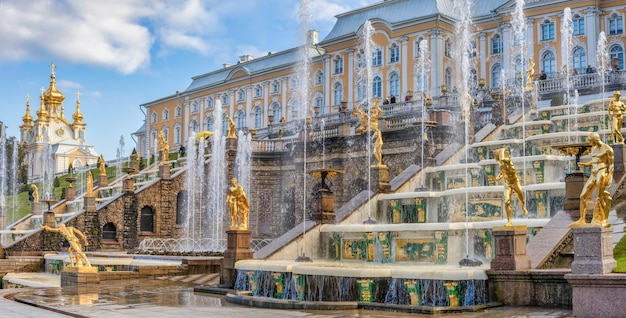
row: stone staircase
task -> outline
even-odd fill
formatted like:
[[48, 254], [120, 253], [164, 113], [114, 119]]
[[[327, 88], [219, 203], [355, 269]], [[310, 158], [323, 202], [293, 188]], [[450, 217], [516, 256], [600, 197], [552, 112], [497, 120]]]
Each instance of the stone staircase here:
[[218, 285], [220, 282], [220, 273], [212, 273], [210, 274], [197, 274], [178, 276], [166, 276], [158, 277], [155, 279], [188, 283], [192, 285], [203, 285], [207, 286], [212, 285]]
[[44, 261], [43, 257], [39, 256], [10, 256], [5, 259], [0, 259], [0, 275], [3, 275], [7, 273], [24, 272], [39, 272], [43, 270], [43, 265]]

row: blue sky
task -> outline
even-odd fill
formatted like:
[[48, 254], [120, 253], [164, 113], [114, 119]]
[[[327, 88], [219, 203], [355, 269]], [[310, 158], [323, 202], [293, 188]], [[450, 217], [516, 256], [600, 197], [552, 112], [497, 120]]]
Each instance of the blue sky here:
[[[135, 144], [130, 135], [141, 126], [144, 116], [138, 105], [184, 90], [191, 83], [191, 77], [215, 70], [225, 63], [236, 63], [240, 55], [250, 54], [256, 57], [298, 46], [302, 37], [298, 21], [299, 0], [118, 0], [96, 1], [74, 0], [0, 0], [0, 120], [8, 126], [8, 135], [19, 137], [19, 130], [25, 110], [26, 94], [31, 95], [31, 115], [35, 118], [39, 103], [40, 87], [49, 87], [51, 61], [55, 63], [57, 87], [66, 97], [64, 104], [66, 117], [70, 119], [75, 110], [76, 92], [80, 90], [81, 110], [87, 124], [87, 141], [108, 160], [116, 158], [122, 135], [124, 139], [123, 155], [129, 155]], [[320, 39], [324, 38], [333, 26], [337, 14], [377, 2], [382, 0], [309, 0], [308, 5], [312, 27], [320, 31]]]

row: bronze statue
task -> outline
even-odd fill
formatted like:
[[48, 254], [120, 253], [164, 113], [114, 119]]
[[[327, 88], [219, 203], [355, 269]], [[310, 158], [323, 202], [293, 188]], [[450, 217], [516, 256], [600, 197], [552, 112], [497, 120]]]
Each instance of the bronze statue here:
[[504, 179], [505, 194], [504, 195], [505, 209], [507, 217], [507, 222], [504, 226], [512, 226], [512, 215], [511, 198], [513, 191], [516, 193], [519, 200], [522, 211], [527, 217], [528, 213], [525, 207], [524, 193], [522, 189], [521, 184], [518, 178], [516, 170], [511, 160], [510, 154], [506, 148], [502, 148], [494, 150], [494, 156], [496, 160], [500, 165], [499, 175], [493, 180], [497, 181], [501, 179]]
[[50, 232], [61, 233], [68, 242], [70, 246], [68, 249], [68, 254], [70, 261], [70, 266], [85, 266], [89, 267], [91, 266], [90, 262], [83, 251], [82, 247], [80, 243], [79, 236], [84, 242], [84, 247], [89, 245], [85, 234], [79, 230], [71, 226], [68, 227], [64, 224], [60, 224], [58, 228], [53, 228], [46, 225], [42, 225], [41, 228], [45, 230]]
[[165, 165], [166, 161], [168, 160], [169, 152], [169, 144], [163, 132], [164, 131], [159, 131], [158, 136], [158, 145], [159, 149], [161, 152], [161, 159], [162, 161], [161, 165]]
[[99, 171], [100, 175], [106, 175], [106, 166], [104, 158], [104, 157], [101, 153], [101, 155], [98, 160]]
[[599, 136], [596, 132], [589, 134], [588, 141], [592, 146], [590, 155], [592, 160], [585, 163], [579, 162], [579, 167], [591, 167], [591, 174], [587, 180], [582, 190], [580, 197], [580, 219], [569, 225], [574, 226], [586, 223], [585, 216], [586, 218], [587, 202], [591, 197], [593, 190], [597, 188], [597, 197], [593, 212], [593, 218], [591, 223], [598, 226], [607, 227], [611, 226], [607, 221], [612, 199], [607, 189], [611, 186], [614, 172], [614, 152], [612, 148], [601, 141]]
[[226, 118], [229, 124], [228, 126], [227, 137], [228, 138], [237, 138], [235, 131], [235, 125], [233, 120], [230, 116], [226, 115]]
[[535, 69], [534, 71], [535, 65], [533, 58], [529, 58], [529, 63], [528, 67], [526, 71], [527, 76], [525, 89], [527, 90], [531, 90], [533, 89], [534, 81]]
[[619, 91], [615, 91], [614, 94], [615, 99], [610, 102], [608, 110], [608, 114], [610, 119], [611, 127], [611, 131], [613, 135], [614, 141], [617, 144], [624, 144], [624, 138], [621, 132], [623, 121], [623, 117], [626, 110], [626, 106], [620, 100], [621, 93]]
[[380, 107], [378, 98], [375, 98], [373, 102], [373, 107], [370, 109], [369, 114], [364, 111], [362, 107], [355, 106], [352, 112], [352, 114], [358, 118], [359, 122], [359, 126], [356, 128], [355, 133], [358, 134], [362, 133], [368, 130], [368, 123], [369, 125], [369, 130], [374, 131], [378, 129], [378, 122], [380, 117], [382, 113], [382, 109]]
[[88, 197], [92, 197], [94, 196], [93, 185], [93, 175], [90, 169], [87, 173], [87, 179], [86, 192], [86, 196]]
[[377, 161], [377, 165], [379, 166], [383, 166], [382, 159], [382, 148], [383, 144], [382, 133], [379, 129], [375, 129], [373, 135], [372, 134], [372, 139], [374, 142], [374, 148], [372, 152]]
[[31, 191], [29, 191], [32, 197], [32, 203], [36, 203], [39, 202], [39, 197], [38, 188], [35, 184], [31, 184]]
[[236, 178], [231, 178], [231, 185], [229, 188], [227, 196], [227, 200], [229, 207], [230, 213], [231, 223], [230, 230], [236, 229], [247, 230], [248, 226], [249, 204], [247, 196], [242, 186], [238, 184]]

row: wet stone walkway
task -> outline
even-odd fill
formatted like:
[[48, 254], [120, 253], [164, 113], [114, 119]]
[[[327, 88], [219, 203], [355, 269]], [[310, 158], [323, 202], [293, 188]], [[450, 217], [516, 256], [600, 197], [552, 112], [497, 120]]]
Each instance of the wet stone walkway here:
[[147, 317], [151, 318], [172, 317], [250, 317], [258, 318], [281, 317], [305, 317], [309, 318], [320, 317], [442, 317], [477, 318], [526, 317], [572, 317], [571, 310], [524, 307], [517, 308], [507, 307], [491, 308], [481, 312], [426, 315], [365, 310], [340, 310], [328, 311], [261, 309], [242, 306], [229, 303], [222, 296], [195, 292], [192, 285], [177, 282], [157, 280], [127, 280], [125, 281], [110, 281], [105, 284], [84, 285], [79, 287], [12, 289], [2, 290], [3, 295], [12, 294], [18, 302], [8, 299], [0, 298], [0, 317], [62, 317], [66, 316], [81, 317]]

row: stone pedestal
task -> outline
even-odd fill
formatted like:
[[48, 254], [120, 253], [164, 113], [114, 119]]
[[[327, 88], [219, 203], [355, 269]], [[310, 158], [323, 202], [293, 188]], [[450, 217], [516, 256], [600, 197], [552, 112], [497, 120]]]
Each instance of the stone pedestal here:
[[526, 244], [527, 226], [523, 225], [518, 226], [504, 226], [494, 227], [492, 232], [495, 246], [495, 257], [491, 262], [491, 270], [522, 270], [530, 268], [530, 261], [526, 254]]
[[42, 213], [42, 211], [41, 202], [33, 202], [32, 204], [31, 202], [32, 208], [31, 212], [32, 214], [33, 215], [41, 215]]
[[159, 168], [158, 175], [161, 179], [168, 180], [171, 178], [171, 174], [170, 167], [169, 165], [160, 165]]
[[102, 175], [101, 173], [98, 178], [99, 185], [100, 187], [104, 187], [108, 186], [108, 179], [106, 175]]
[[613, 257], [612, 234], [613, 231], [612, 227], [605, 228], [597, 227], [593, 227], [586, 224], [579, 227], [572, 228], [574, 243], [574, 260], [571, 265], [571, 274], [604, 274], [611, 273], [616, 266], [616, 262]]
[[75, 195], [75, 189], [72, 187], [67, 187], [65, 191], [65, 197], [67, 201], [72, 201], [76, 198]]
[[53, 211], [47, 211], [43, 212], [43, 225], [45, 225], [54, 228], [56, 227], [55, 214]]
[[236, 151], [237, 149], [237, 138], [228, 138], [227, 136], [226, 141], [226, 150], [232, 150]]
[[123, 181], [123, 188], [124, 192], [134, 192], [134, 182], [132, 178], [128, 178]]
[[61, 287], [69, 286], [73, 286], [81, 284], [98, 283], [100, 282], [98, 270], [98, 267], [92, 266], [65, 266], [61, 274]]
[[625, 170], [625, 166], [624, 161], [626, 158], [626, 148], [624, 144], [614, 144], [610, 146], [613, 148], [614, 152], [614, 172], [624, 172]]
[[85, 211], [91, 212], [96, 211], [97, 208], [96, 203], [95, 197], [85, 196], [84, 199], [84, 205]]
[[320, 221], [324, 224], [335, 224], [336, 220], [336, 216], [334, 212], [334, 202], [335, 196], [333, 192], [320, 190], [315, 195], [313, 199], [314, 203], [315, 211], [314, 210], [310, 218], [315, 221]]
[[572, 309], [574, 317], [592, 317], [611, 318], [624, 317], [624, 299], [626, 299], [626, 274], [567, 274], [565, 276], [572, 289]]
[[380, 192], [387, 193], [391, 191], [389, 182], [390, 178], [389, 168], [385, 165], [371, 165], [371, 183], [370, 188], [375, 192], [377, 188]]
[[227, 230], [227, 248], [224, 252], [221, 269], [221, 283], [224, 284], [234, 286], [236, 275], [235, 263], [240, 260], [251, 259], [253, 258], [253, 252], [250, 248], [251, 240], [251, 230]]
[[565, 180], [566, 198], [564, 204], [564, 210], [579, 210], [580, 200], [580, 195], [586, 181], [587, 177], [581, 172], [575, 172], [566, 175]]

